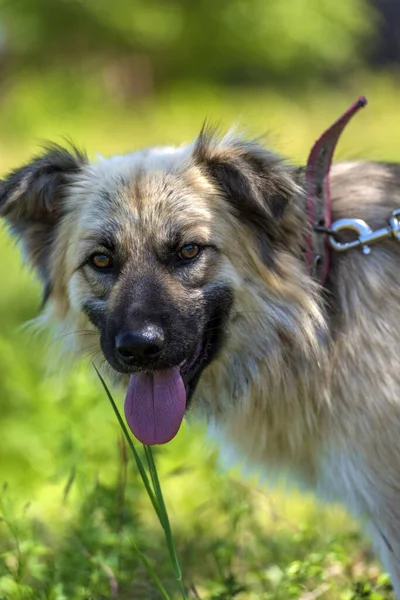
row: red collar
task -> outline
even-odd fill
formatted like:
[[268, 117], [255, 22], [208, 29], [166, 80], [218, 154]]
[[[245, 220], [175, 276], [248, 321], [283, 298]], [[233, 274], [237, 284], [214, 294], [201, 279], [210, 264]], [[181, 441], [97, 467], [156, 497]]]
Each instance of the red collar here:
[[[307, 163], [306, 176], [307, 212], [309, 222], [311, 226], [307, 240], [306, 259], [308, 270], [318, 281], [321, 285], [325, 284], [329, 269], [329, 245], [327, 235], [321, 235], [321, 230], [331, 226], [331, 209], [329, 179], [329, 174], [333, 155], [340, 136], [345, 127], [355, 113], [367, 103], [366, 98], [362, 96], [329, 128], [325, 131], [315, 143], [311, 151]], [[315, 227], [319, 227], [320, 231], [316, 231]]]

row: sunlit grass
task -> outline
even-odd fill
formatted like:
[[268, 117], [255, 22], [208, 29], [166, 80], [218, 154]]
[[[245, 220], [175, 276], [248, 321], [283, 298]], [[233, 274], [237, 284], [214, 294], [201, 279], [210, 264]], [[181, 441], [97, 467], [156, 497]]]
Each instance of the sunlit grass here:
[[4, 88], [0, 118], [0, 148], [1, 168], [3, 172], [36, 152], [44, 140], [62, 141], [64, 137], [72, 139], [93, 157], [98, 153], [107, 154], [127, 152], [153, 144], [176, 144], [191, 140], [197, 135], [205, 119], [220, 124], [223, 130], [237, 122], [254, 135], [266, 134], [273, 146], [291, 159], [304, 163], [314, 138], [361, 94], [368, 96], [369, 105], [352, 123], [344, 133], [337, 151], [337, 158], [358, 156], [395, 160], [398, 155], [397, 139], [400, 133], [397, 102], [400, 85], [391, 77], [384, 75], [372, 77], [362, 73], [356, 78], [333, 89], [306, 88], [279, 93], [268, 87], [238, 90], [216, 88], [183, 84], [157, 94], [152, 98], [121, 105], [113, 96], [105, 96], [96, 79], [88, 77], [86, 81], [74, 81], [72, 73], [68, 83], [41, 76], [24, 79]]
[[[171, 562], [175, 575], [181, 589], [183, 600], [187, 598], [182, 579], [182, 574], [173, 537], [167, 510], [165, 504], [156, 466], [151, 446], [144, 445], [144, 451], [147, 461], [148, 472], [150, 473], [150, 481], [145, 467], [137, 451], [126, 426], [120, 414], [113, 398], [103, 378], [95, 366], [94, 368], [101, 382], [112, 407], [132, 455], [135, 461], [148, 496], [153, 506], [156, 515], [164, 531]], [[163, 595], [168, 600], [168, 596], [151, 565], [144, 555], [138, 550], [140, 558], [141, 557]]]

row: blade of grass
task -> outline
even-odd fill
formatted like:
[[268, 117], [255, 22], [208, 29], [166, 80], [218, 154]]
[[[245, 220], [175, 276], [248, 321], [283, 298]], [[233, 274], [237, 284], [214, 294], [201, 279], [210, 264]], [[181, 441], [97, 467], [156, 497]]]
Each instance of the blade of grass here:
[[[149, 457], [149, 452], [151, 451], [151, 447], [144, 444], [142, 444], [146, 458], [149, 472], [153, 487], [154, 492], [157, 498], [156, 492], [157, 482], [157, 481], [154, 475], [154, 471], [151, 466], [151, 461]], [[164, 524], [162, 521], [161, 524], [164, 528]], [[161, 515], [161, 510], [160, 513]]]
[[157, 500], [155, 493], [151, 487], [148, 477], [140, 457], [134, 445], [127, 429], [123, 421], [113, 398], [103, 378], [94, 364], [93, 365], [95, 370], [100, 380], [110, 402], [118, 420], [120, 426], [135, 459], [137, 466], [145, 487], [154, 509], [162, 525], [162, 522]]
[[151, 447], [149, 446], [144, 446], [145, 451], [150, 473], [154, 488], [155, 493], [160, 511], [160, 518], [164, 530], [168, 548], [175, 575], [179, 583], [184, 600], [187, 600], [187, 597], [182, 578], [182, 574], [179, 562], [173, 537], [167, 511], [162, 492], [154, 459]]
[[152, 566], [148, 558], [140, 551], [135, 542], [131, 539], [132, 545], [139, 558], [153, 580], [157, 588], [164, 599], [165, 600], [171, 600], [171, 598], [165, 589], [155, 570]]
[[143, 445], [146, 458], [148, 463], [150, 474], [154, 489], [152, 489], [147, 474], [140, 457], [133, 443], [130, 435], [122, 419], [118, 409], [105, 381], [94, 364], [93, 365], [95, 370], [100, 380], [115, 413], [124, 435], [133, 454], [145, 487], [161, 525], [164, 531], [173, 569], [181, 590], [183, 600], [188, 600], [182, 578], [182, 574], [179, 563], [174, 542], [167, 511], [164, 500], [152, 451], [150, 446]]

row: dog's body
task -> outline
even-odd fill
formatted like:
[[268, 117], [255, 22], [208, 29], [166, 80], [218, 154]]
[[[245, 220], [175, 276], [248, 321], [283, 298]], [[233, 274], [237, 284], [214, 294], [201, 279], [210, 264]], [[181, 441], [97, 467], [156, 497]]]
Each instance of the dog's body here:
[[[39, 273], [45, 288], [45, 320], [61, 323], [66, 332], [76, 331], [76, 351], [93, 350], [93, 337], [118, 378], [129, 383], [127, 418], [136, 434], [146, 443], [162, 443], [175, 434], [186, 406], [192, 414], [207, 419], [214, 430], [253, 464], [288, 470], [324, 498], [341, 501], [367, 520], [385, 567], [390, 571], [396, 591], [400, 598], [400, 272], [400, 244], [393, 239], [376, 245], [368, 257], [357, 250], [333, 255], [326, 287], [322, 290], [306, 270], [303, 245], [308, 230], [301, 172], [284, 165], [279, 159], [256, 144], [243, 142], [229, 135], [221, 140], [202, 132], [196, 143], [187, 147], [149, 150], [90, 164], [83, 155], [56, 148], [29, 165], [11, 174], [0, 186], [0, 212], [23, 244], [26, 257]], [[343, 163], [331, 169], [332, 218], [358, 217], [374, 228], [384, 226], [393, 210], [400, 207], [400, 166], [374, 163]], [[99, 332], [88, 336], [78, 335], [81, 330]]]

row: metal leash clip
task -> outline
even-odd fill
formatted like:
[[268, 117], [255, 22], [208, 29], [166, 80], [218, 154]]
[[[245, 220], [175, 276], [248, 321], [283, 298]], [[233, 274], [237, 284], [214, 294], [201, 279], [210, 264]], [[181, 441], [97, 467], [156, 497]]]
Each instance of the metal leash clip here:
[[[331, 247], [338, 252], [343, 252], [354, 248], [361, 247], [364, 254], [370, 254], [371, 250], [370, 245], [389, 237], [392, 237], [400, 241], [400, 225], [399, 221], [400, 213], [400, 209], [396, 209], [392, 213], [387, 226], [374, 231], [363, 220], [357, 219], [345, 218], [335, 221], [326, 232], [329, 236], [329, 242]], [[337, 238], [337, 233], [347, 230], [353, 231], [358, 234], [358, 239], [348, 242], [340, 242]]]

